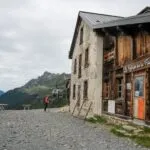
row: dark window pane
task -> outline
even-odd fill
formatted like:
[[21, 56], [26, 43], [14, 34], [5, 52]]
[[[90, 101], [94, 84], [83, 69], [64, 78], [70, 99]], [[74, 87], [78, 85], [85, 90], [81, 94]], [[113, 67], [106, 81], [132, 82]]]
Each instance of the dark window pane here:
[[81, 73], [82, 60], [82, 54], [80, 54], [79, 57], [79, 65], [78, 76], [80, 79], [82, 72]]
[[81, 28], [80, 33], [80, 44], [84, 43], [83, 42], [83, 28]]
[[120, 98], [122, 97], [122, 91], [123, 93], [122, 87], [122, 83], [123, 79], [121, 78], [117, 78], [117, 97]]
[[88, 98], [88, 81], [84, 81], [84, 94], [83, 92], [84, 98]]
[[140, 77], [136, 77], [135, 82], [135, 94], [133, 94], [137, 97], [140, 96], [144, 96], [144, 77], [142, 76], [138, 76]]
[[74, 83], [73, 88], [73, 99], [75, 99], [75, 98], [76, 94], [75, 96], [76, 90], [76, 85]]

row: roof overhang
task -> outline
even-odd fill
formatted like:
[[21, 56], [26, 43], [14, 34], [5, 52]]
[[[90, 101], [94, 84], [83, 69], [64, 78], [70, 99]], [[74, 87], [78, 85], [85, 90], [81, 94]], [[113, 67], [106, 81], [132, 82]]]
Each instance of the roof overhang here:
[[143, 14], [135, 16], [129, 17], [123, 19], [115, 20], [117, 21], [112, 21], [107, 23], [95, 25], [93, 28], [94, 29], [109, 28], [107, 27], [111, 28], [109, 27], [121, 26], [132, 25], [137, 24], [150, 23], [150, 13], [145, 13], [147, 14]]

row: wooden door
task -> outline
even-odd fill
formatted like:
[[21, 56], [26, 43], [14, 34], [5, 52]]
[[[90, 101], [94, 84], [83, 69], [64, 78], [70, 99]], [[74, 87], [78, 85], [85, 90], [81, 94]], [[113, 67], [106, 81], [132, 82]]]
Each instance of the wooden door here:
[[146, 78], [147, 76], [146, 81], [146, 92], [145, 90], [146, 96], [146, 119], [145, 117], [146, 121], [149, 121], [150, 123], [150, 67], [147, 71]]
[[133, 97], [134, 103], [134, 116], [135, 118], [144, 120], [145, 118], [145, 75], [143, 74], [139, 75], [134, 77], [134, 94], [133, 92], [134, 99]]

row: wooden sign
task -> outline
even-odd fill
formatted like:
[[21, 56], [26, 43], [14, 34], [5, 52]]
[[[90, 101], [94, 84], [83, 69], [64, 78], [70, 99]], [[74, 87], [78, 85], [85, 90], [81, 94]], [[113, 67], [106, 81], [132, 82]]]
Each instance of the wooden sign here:
[[124, 67], [124, 71], [125, 73], [134, 71], [135, 70], [141, 68], [145, 66], [150, 66], [150, 57], [148, 58], [147, 58], [143, 60], [130, 64], [129, 64], [125, 66]]

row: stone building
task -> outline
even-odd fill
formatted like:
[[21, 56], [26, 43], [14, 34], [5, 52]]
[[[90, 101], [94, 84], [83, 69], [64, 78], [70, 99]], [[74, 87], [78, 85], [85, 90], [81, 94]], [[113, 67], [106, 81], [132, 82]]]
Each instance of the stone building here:
[[102, 111], [102, 86], [103, 54], [103, 38], [101, 34], [102, 33], [95, 32], [93, 29], [94, 26], [98, 24], [114, 20], [120, 19], [121, 17], [107, 15], [85, 12], [79, 12], [75, 29], [74, 36], [72, 41], [71, 48], [69, 54], [69, 58], [72, 59], [71, 83], [70, 104], [70, 110], [76, 114], [85, 115], [89, 108], [91, 112], [95, 114], [100, 115], [101, 115]]
[[70, 100], [70, 110], [76, 115], [86, 115], [88, 111], [92, 114], [101, 115], [102, 113], [132, 120], [136, 119], [150, 124], [150, 27], [150, 8], [146, 7], [136, 15], [131, 17], [126, 17], [126, 18], [108, 15], [83, 12], [79, 12], [76, 26], [69, 54], [69, 58], [72, 59], [71, 89]]

